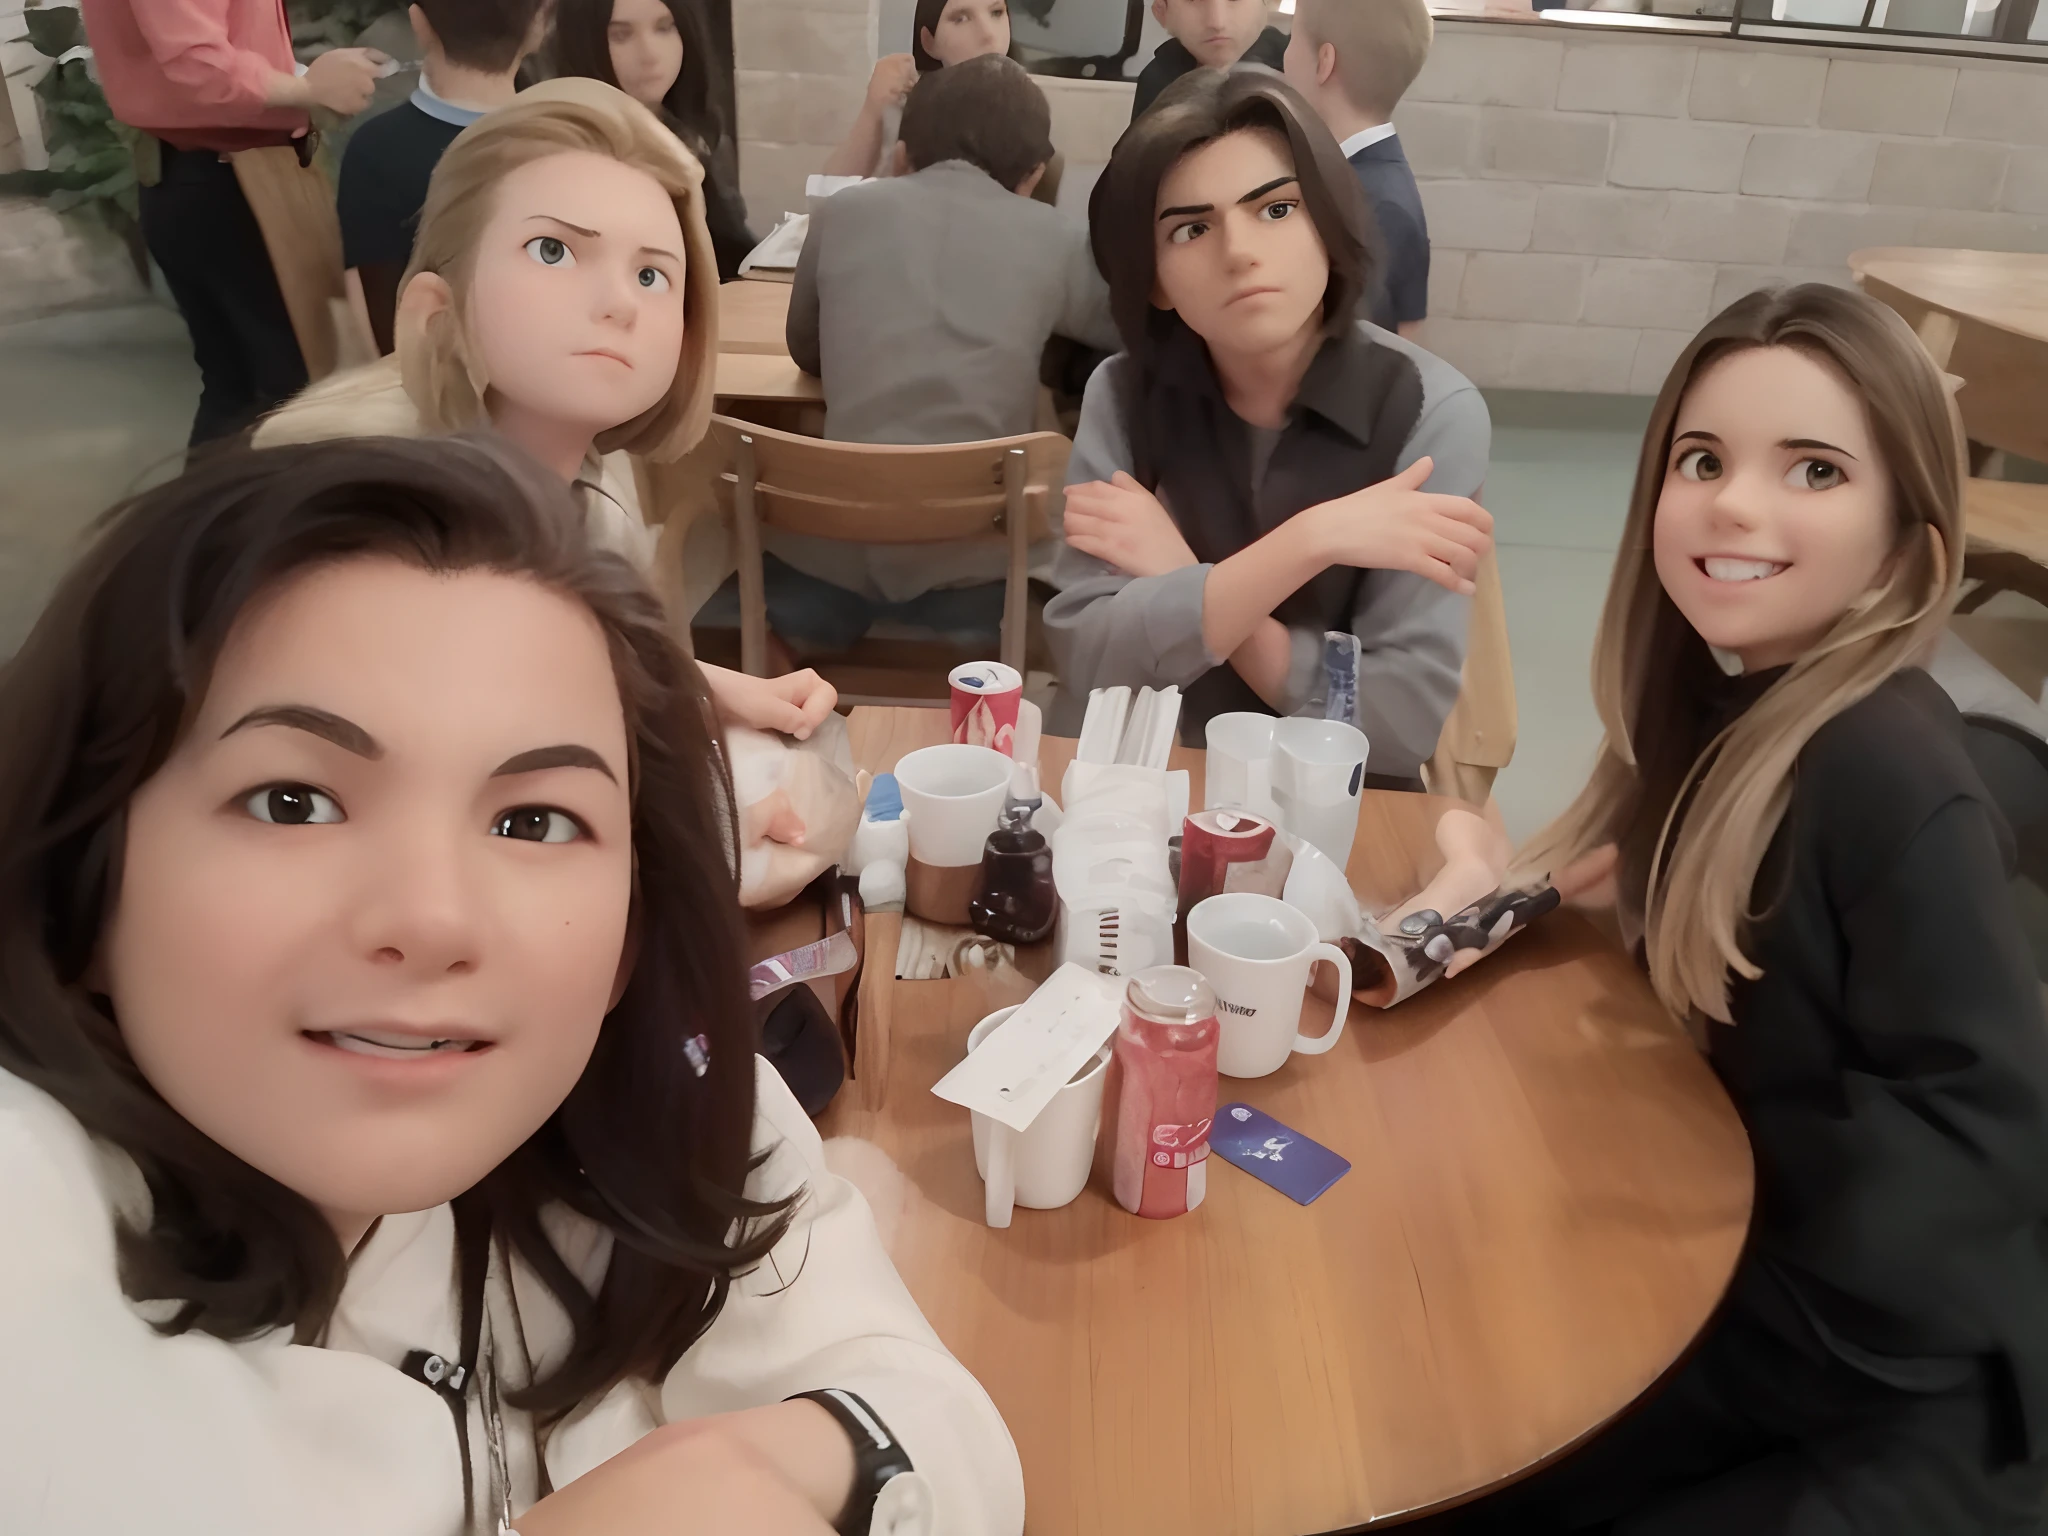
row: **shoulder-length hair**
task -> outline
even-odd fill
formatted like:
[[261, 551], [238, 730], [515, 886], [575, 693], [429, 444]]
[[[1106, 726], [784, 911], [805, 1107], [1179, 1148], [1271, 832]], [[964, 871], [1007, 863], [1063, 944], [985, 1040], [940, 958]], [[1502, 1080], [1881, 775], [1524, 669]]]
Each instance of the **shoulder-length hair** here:
[[1286, 139], [1306, 209], [1327, 254], [1330, 271], [1323, 304], [1323, 335], [1337, 336], [1354, 324], [1360, 302], [1378, 271], [1368, 236], [1369, 216], [1357, 180], [1328, 128], [1297, 92], [1276, 73], [1258, 66], [1240, 65], [1229, 71], [1202, 69], [1185, 74], [1122, 134], [1091, 194], [1089, 209], [1091, 250], [1111, 293], [1112, 314], [1125, 347], [1149, 375], [1161, 311], [1155, 309], [1157, 199], [1161, 183], [1185, 155], [1228, 134], [1250, 130], [1274, 131]]
[[[1564, 815], [1535, 838], [1518, 863], [1531, 868], [1555, 867], [1608, 842], [1650, 847], [1646, 882], [1632, 878], [1621, 896], [1624, 923], [1644, 936], [1651, 979], [1661, 999], [1679, 1016], [1728, 1020], [1729, 974], [1761, 975], [1741, 949], [1757, 871], [1789, 801], [1795, 759], [1820, 726], [1933, 649], [1953, 607], [1961, 577], [1961, 491], [1966, 462], [1960, 424], [1940, 372], [1899, 315], [1860, 293], [1822, 283], [1744, 296], [1707, 323], [1676, 361], [1653, 407], [1593, 655], [1593, 692], [1606, 734], [1590, 781]], [[1862, 399], [1889, 478], [1896, 551], [1883, 579], [1692, 761], [1671, 762], [1662, 740], [1688, 738], [1708, 715], [1702, 681], [1719, 675], [1703, 641], [1665, 592], [1654, 565], [1653, 528], [1681, 403], [1704, 371], [1735, 353], [1773, 345], [1796, 349], [1835, 370]]]
[[[591, 79], [567, 78], [540, 82], [461, 131], [434, 169], [402, 288], [396, 354], [405, 388], [429, 433], [446, 433], [489, 424], [483, 396], [490, 383], [476, 349], [468, 343], [467, 298], [474, 257], [504, 176], [522, 166], [560, 153], [587, 152], [611, 158], [651, 175], [674, 201], [685, 243], [684, 332], [675, 378], [662, 399], [638, 416], [598, 434], [594, 444], [600, 453], [624, 450], [664, 463], [681, 457], [698, 444], [707, 429], [715, 386], [719, 278], [716, 257], [706, 225], [702, 165], [651, 112], [616, 88]], [[449, 283], [455, 301], [423, 323], [409, 323], [402, 302], [403, 286], [422, 272], [435, 272]]]
[[[697, 141], [693, 147], [705, 156], [714, 151], [729, 129], [712, 70], [712, 52], [708, 25], [697, 0], [664, 0], [684, 47], [679, 74], [662, 100], [663, 111]], [[619, 84], [612, 63], [608, 31], [615, 0], [555, 0], [553, 62], [556, 76], [589, 78], [617, 88]]]
[[[306, 1199], [222, 1148], [171, 1109], [138, 1069], [89, 971], [121, 879], [126, 808], [188, 730], [228, 632], [253, 599], [298, 570], [341, 559], [384, 556], [435, 572], [481, 570], [521, 575], [584, 604], [606, 636], [629, 739], [637, 958], [582, 1075], [547, 1122], [458, 1202], [528, 1264], [566, 1309], [575, 1337], [564, 1359], [517, 1400], [550, 1417], [627, 1376], [660, 1376], [718, 1315], [732, 1275], [767, 1251], [785, 1223], [784, 1209], [741, 1197], [750, 1168], [755, 1068], [735, 882], [726, 862], [720, 816], [731, 808], [701, 673], [675, 648], [657, 599], [620, 559], [592, 548], [560, 482], [504, 445], [483, 440], [354, 440], [224, 453], [113, 510], [0, 680], [0, 976], [0, 1066], [51, 1094], [90, 1132], [133, 1158], [154, 1197], [149, 1229], [120, 1232], [122, 1283], [130, 1298], [178, 1303], [163, 1331], [245, 1339], [282, 1325], [302, 1344], [318, 1339], [346, 1281], [346, 1261], [332, 1228]], [[545, 1234], [542, 1210], [559, 1202], [606, 1228], [615, 1239], [602, 1285], [591, 1295]], [[710, 1046], [702, 1078], [685, 1063], [684, 1043], [701, 1034]]]
[[[911, 33], [911, 53], [917, 72], [924, 74], [946, 67], [926, 49], [922, 39], [927, 29], [935, 35], [949, 0], [916, 0]], [[1003, 56], [1022, 63], [1013, 31], [1011, 41]], [[1006, 0], [1005, 7], [1006, 23], [1010, 15], [1010, 5]]]

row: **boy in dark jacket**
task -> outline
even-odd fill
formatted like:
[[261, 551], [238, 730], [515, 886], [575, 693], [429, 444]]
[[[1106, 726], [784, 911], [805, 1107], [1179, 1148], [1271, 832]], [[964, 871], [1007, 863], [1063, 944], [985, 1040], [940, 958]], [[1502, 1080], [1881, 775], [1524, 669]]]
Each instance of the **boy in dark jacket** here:
[[1324, 119], [1360, 181], [1383, 247], [1383, 283], [1367, 298], [1373, 323], [1412, 338], [1426, 315], [1430, 250], [1425, 217], [1417, 185], [1391, 121], [1394, 108], [1424, 66], [1434, 29], [1424, 0], [1299, 0], [1282, 71]]
[[1132, 117], [1135, 122], [1170, 83], [1197, 67], [1226, 69], [1242, 60], [1280, 69], [1288, 41], [1287, 35], [1266, 25], [1267, 0], [1152, 0], [1152, 15], [1173, 35], [1160, 46], [1137, 80]]

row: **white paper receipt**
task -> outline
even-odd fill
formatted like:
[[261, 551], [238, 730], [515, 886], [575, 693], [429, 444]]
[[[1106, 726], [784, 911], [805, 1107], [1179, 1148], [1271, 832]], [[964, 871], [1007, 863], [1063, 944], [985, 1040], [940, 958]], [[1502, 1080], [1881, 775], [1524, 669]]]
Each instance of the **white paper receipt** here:
[[1026, 1129], [1054, 1096], [1118, 1029], [1125, 982], [1070, 963], [1056, 971], [964, 1060], [933, 1086], [937, 1096], [988, 1116], [1020, 1132]]

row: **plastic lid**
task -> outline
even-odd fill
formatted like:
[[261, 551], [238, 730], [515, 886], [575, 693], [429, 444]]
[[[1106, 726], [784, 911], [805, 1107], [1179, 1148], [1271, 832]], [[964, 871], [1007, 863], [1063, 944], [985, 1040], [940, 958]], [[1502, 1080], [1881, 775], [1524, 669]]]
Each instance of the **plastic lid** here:
[[1215, 996], [1208, 981], [1192, 968], [1173, 965], [1160, 965], [1138, 972], [1127, 984], [1126, 1000], [1136, 1014], [1156, 1022], [1179, 1025], [1192, 1024], [1214, 1016], [1216, 1012]]

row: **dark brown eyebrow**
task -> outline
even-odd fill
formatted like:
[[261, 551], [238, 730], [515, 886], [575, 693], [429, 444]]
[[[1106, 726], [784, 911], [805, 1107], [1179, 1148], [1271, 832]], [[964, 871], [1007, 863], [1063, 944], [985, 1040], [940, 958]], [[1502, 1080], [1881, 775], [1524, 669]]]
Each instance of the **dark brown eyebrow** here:
[[1296, 182], [1299, 178], [1293, 173], [1288, 173], [1256, 188], [1238, 198], [1239, 205], [1250, 203], [1291, 182]]
[[1824, 441], [1811, 439], [1787, 439], [1781, 441], [1780, 447], [1790, 449], [1816, 449], [1839, 454], [1854, 461], [1856, 457], [1846, 450]]
[[[1240, 205], [1250, 203], [1289, 183], [1299, 181], [1295, 173], [1288, 173], [1249, 191], [1236, 201]], [[1159, 220], [1174, 216], [1209, 213], [1214, 211], [1214, 204], [1203, 204], [1168, 207], [1160, 212]]]
[[513, 756], [493, 771], [492, 777], [515, 775], [565, 767], [576, 767], [594, 769], [616, 784], [618, 779], [603, 758], [591, 748], [575, 744], [560, 744], [526, 751]]
[[384, 749], [362, 728], [340, 716], [312, 706], [289, 704], [259, 707], [247, 713], [222, 733], [222, 739], [242, 729], [263, 726], [282, 726], [313, 734], [358, 756], [373, 761], [381, 759]]
[[539, 220], [546, 220], [587, 238], [602, 238], [599, 231], [582, 227], [553, 215], [542, 213], [529, 216], [528, 221]]
[[1689, 439], [1699, 439], [1713, 444], [1720, 445], [1721, 441], [1716, 434], [1701, 430], [1691, 430], [1677, 435], [1674, 439], [1674, 446], [1679, 442]]

